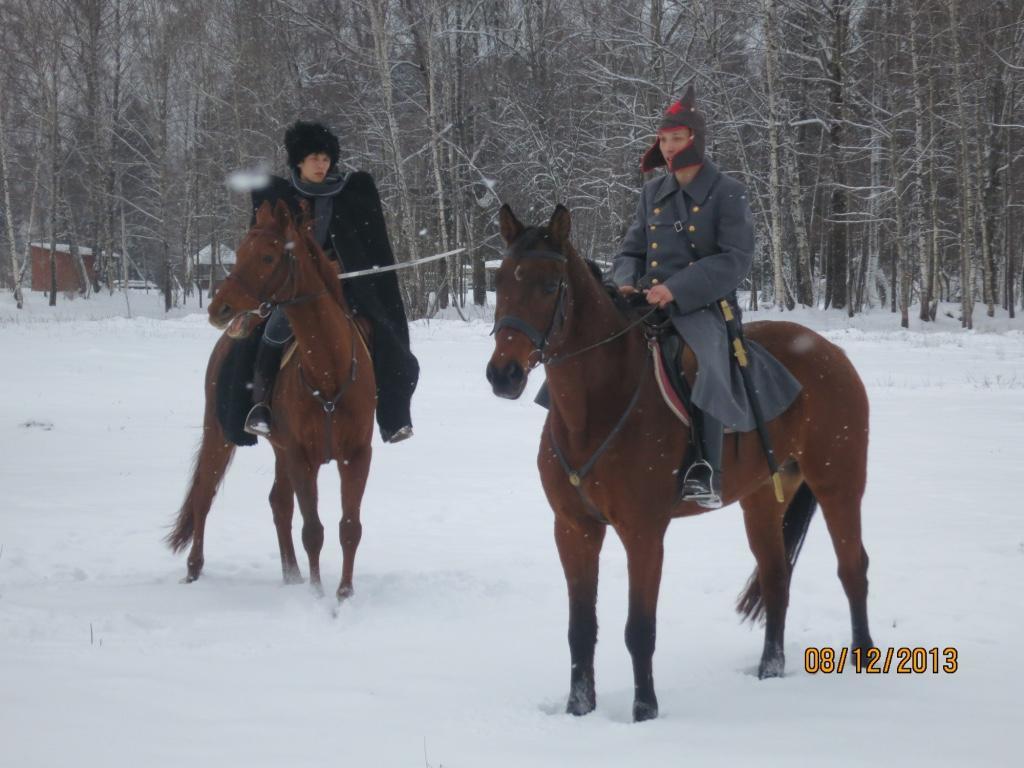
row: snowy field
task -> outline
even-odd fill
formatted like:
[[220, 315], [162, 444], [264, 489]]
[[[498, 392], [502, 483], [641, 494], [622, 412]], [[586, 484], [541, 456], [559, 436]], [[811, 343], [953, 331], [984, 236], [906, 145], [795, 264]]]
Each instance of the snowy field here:
[[[266, 445], [240, 450], [209, 519], [204, 577], [182, 586], [185, 563], [160, 542], [182, 499], [199, 433], [203, 371], [216, 334], [201, 315], [181, 312], [160, 320], [159, 296], [133, 297], [133, 319], [110, 316], [125, 311], [123, 297], [59, 303], [55, 317], [35, 294], [22, 314], [0, 299], [2, 502], [0, 506], [0, 766], [439, 766], [900, 765], [1020, 765], [1024, 559], [1024, 322], [978, 317], [978, 330], [965, 334], [951, 317], [926, 330], [899, 331], [897, 317], [883, 311], [850, 321], [838, 314], [797, 314], [846, 350], [866, 382], [872, 403], [872, 437], [863, 534], [871, 559], [869, 612], [879, 646], [956, 647], [960, 666], [954, 674], [816, 675], [803, 671], [804, 648], [847, 644], [850, 623], [823, 520], [815, 519], [794, 576], [786, 646], [788, 675], [768, 682], [755, 679], [763, 632], [739, 624], [732, 604], [752, 567], [738, 506], [672, 524], [667, 541], [654, 671], [662, 714], [655, 722], [631, 724], [632, 677], [621, 633], [627, 613], [624, 552], [611, 535], [602, 560], [596, 711], [583, 719], [562, 714], [569, 681], [565, 587], [534, 462], [543, 413], [527, 396], [514, 403], [493, 398], [482, 373], [491, 349], [486, 320], [416, 323], [412, 335], [423, 373], [414, 408], [416, 437], [398, 446], [377, 445], [363, 510], [364, 534], [356, 565], [356, 595], [336, 612], [333, 597], [315, 598], [306, 586], [283, 587], [268, 497], [273, 455]], [[328, 532], [322, 563], [329, 596], [339, 577], [337, 472], [326, 466], [320, 475], [321, 515]]]

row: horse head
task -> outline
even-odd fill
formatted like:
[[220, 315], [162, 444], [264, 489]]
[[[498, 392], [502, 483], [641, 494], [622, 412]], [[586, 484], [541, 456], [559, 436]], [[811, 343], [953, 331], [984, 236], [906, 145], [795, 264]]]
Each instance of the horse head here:
[[495, 395], [515, 400], [523, 393], [530, 371], [543, 361], [547, 349], [564, 324], [570, 259], [577, 258], [570, 243], [571, 215], [563, 205], [557, 205], [547, 226], [527, 227], [520, 223], [507, 203], [499, 213], [501, 234], [507, 246], [496, 279], [497, 296], [494, 327], [495, 349], [485, 372]]
[[270, 312], [274, 306], [293, 298], [298, 293], [296, 243], [304, 246], [302, 235], [286, 204], [280, 201], [272, 208], [269, 202], [263, 203], [257, 212], [255, 222], [243, 239], [236, 253], [236, 263], [208, 306], [209, 321], [219, 329], [226, 329], [229, 336], [239, 338], [247, 336]]

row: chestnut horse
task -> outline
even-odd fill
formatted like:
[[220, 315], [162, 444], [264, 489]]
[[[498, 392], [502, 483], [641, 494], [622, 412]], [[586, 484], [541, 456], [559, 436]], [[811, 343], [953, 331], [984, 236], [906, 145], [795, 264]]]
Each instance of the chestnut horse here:
[[369, 471], [376, 388], [371, 359], [342, 294], [336, 267], [324, 256], [309, 233], [309, 224], [294, 222], [286, 205], [264, 203], [237, 251], [236, 264], [208, 307], [210, 323], [227, 330], [212, 351], [206, 374], [204, 431], [188, 493], [167, 542], [175, 552], [192, 542], [185, 582], [197, 580], [204, 564], [204, 528], [212, 501], [236, 447], [227, 441], [215, 413], [215, 381], [233, 338], [247, 335], [277, 305], [283, 306], [295, 335], [297, 350], [277, 376], [273, 393], [274, 423], [270, 441], [275, 455], [275, 478], [270, 497], [285, 583], [302, 582], [292, 538], [293, 497], [297, 497], [303, 519], [302, 540], [309, 560], [310, 584], [321, 593], [319, 558], [325, 534], [318, 515], [317, 478], [320, 466], [335, 458], [341, 478], [342, 516], [339, 529], [344, 564], [337, 596], [339, 600], [351, 595], [354, 559], [361, 536], [360, 507]]
[[[580, 716], [595, 709], [594, 654], [597, 636], [596, 606], [599, 557], [607, 526], [612, 526], [624, 545], [628, 563], [629, 597], [625, 641], [632, 658], [635, 688], [633, 715], [637, 721], [657, 716], [652, 663], [665, 530], [672, 519], [706, 512], [696, 504], [679, 502], [677, 474], [687, 450], [689, 432], [664, 403], [645, 357], [649, 354], [642, 332], [624, 316], [570, 242], [570, 212], [558, 205], [547, 227], [523, 227], [507, 205], [500, 212], [501, 233], [508, 246], [497, 275], [495, 349], [486, 370], [496, 396], [518, 399], [533, 368], [544, 362], [552, 405], [539, 443], [538, 466], [545, 493], [554, 512], [554, 536], [568, 586], [571, 671], [567, 711]], [[865, 488], [868, 433], [868, 402], [862, 382], [844, 352], [819, 335], [792, 322], [751, 322], [745, 333], [775, 355], [803, 385], [802, 392], [785, 413], [767, 425], [783, 469], [784, 503], [777, 501], [756, 431], [726, 438], [723, 502], [740, 501], [756, 568], [737, 609], [751, 618], [763, 610], [767, 621], [759, 677], [781, 676], [784, 671], [783, 641], [791, 572], [816, 502], [820, 502], [838, 560], [838, 574], [850, 604], [854, 647], [872, 647], [866, 610], [868, 558], [861, 540], [861, 499]], [[691, 383], [697, 366], [688, 349], [683, 368]]]

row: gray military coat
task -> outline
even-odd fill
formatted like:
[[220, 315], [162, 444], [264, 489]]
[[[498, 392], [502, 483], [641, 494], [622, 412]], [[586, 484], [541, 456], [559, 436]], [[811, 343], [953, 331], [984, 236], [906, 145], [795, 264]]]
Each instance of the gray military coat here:
[[[612, 278], [616, 285], [646, 288], [663, 283], [675, 297], [668, 307], [674, 326], [696, 355], [699, 366], [692, 393], [694, 405], [737, 431], [749, 431], [756, 427], [738, 366], [731, 363], [726, 324], [716, 301], [731, 295], [750, 270], [754, 248], [753, 218], [743, 184], [721, 172], [707, 159], [694, 179], [682, 189], [672, 172], [644, 184], [634, 220], [613, 263]], [[747, 341], [751, 371], [766, 421], [778, 416], [793, 402], [802, 385], [760, 345]]]

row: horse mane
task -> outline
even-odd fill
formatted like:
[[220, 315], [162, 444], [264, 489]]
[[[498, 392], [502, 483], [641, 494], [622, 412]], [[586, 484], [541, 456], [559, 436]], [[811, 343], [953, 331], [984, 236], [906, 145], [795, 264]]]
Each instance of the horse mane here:
[[[596, 283], [611, 300], [613, 305], [625, 319], [632, 321], [642, 312], [647, 310], [649, 306], [642, 294], [638, 293], [628, 297], [620, 294], [616, 286], [605, 275], [600, 265], [592, 258], [580, 256], [574, 247], [570, 246], [573, 255], [579, 257], [587, 268], [587, 272]], [[543, 243], [554, 246], [549, 236], [546, 226], [527, 226], [517, 239], [517, 245], [521, 245], [524, 250], [530, 250]]]
[[307, 206], [303, 205], [299, 214], [293, 222], [293, 226], [296, 236], [302, 239], [303, 243], [318, 274], [322, 280], [325, 288], [347, 315], [349, 311], [345, 300], [337, 270], [326, 257], [322, 249], [313, 236], [312, 231], [312, 217]]

